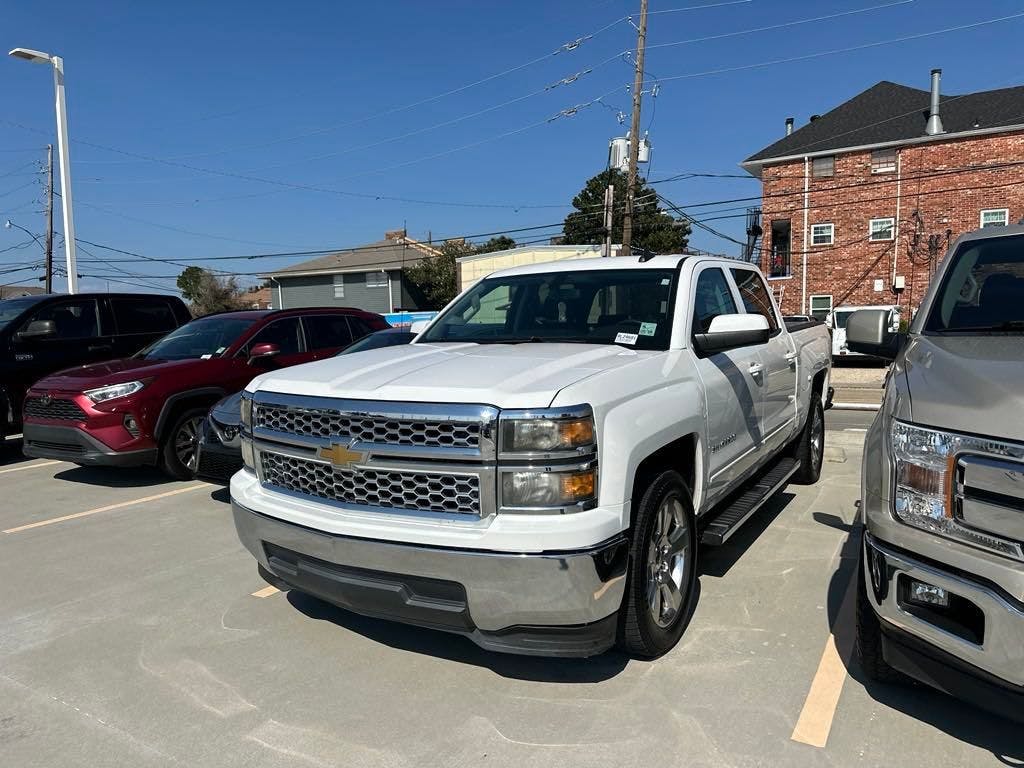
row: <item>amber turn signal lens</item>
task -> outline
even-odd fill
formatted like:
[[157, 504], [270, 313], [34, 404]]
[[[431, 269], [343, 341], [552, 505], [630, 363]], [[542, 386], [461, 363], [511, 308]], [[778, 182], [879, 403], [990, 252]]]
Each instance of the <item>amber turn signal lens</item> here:
[[566, 474], [561, 477], [562, 490], [563, 498], [574, 501], [589, 499], [595, 497], [596, 473], [593, 469], [588, 471]]
[[592, 418], [588, 418], [562, 422], [560, 428], [562, 444], [571, 447], [577, 447], [589, 445], [594, 442], [594, 436], [593, 423]]

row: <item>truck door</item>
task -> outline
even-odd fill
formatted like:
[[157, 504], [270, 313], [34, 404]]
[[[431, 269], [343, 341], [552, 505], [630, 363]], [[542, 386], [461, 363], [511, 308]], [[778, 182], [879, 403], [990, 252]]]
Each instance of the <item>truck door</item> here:
[[[759, 346], [747, 346], [723, 351], [704, 356], [697, 355], [696, 363], [706, 394], [708, 488], [707, 501], [714, 501], [740, 477], [758, 462], [762, 437], [761, 417], [763, 393], [763, 368]], [[706, 332], [715, 316], [739, 313], [733, 290], [722, 268], [710, 265], [698, 271], [695, 281], [694, 308], [690, 334]]]
[[770, 336], [768, 343], [762, 347], [763, 387], [762, 431], [766, 454], [773, 454], [778, 447], [788, 439], [797, 419], [797, 376], [798, 358], [796, 348], [792, 338], [783, 328], [763, 279], [759, 273], [751, 269], [733, 268], [731, 271], [746, 312], [764, 315], [769, 324]]

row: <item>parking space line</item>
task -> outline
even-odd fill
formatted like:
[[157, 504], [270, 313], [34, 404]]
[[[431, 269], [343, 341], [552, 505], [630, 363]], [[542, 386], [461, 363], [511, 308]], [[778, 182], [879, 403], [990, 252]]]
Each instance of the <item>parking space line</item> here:
[[46, 462], [25, 465], [4, 469], [0, 469], [0, 474], [4, 474], [26, 470], [54, 466], [63, 462], [58, 461], [44, 461]]
[[131, 500], [59, 517], [35, 522], [4, 530], [3, 534], [10, 534], [80, 518], [153, 501], [208, 487], [209, 483], [200, 483], [138, 499]]
[[259, 598], [265, 598], [273, 595], [279, 592], [280, 590], [273, 586], [268, 586], [264, 588], [255, 592], [251, 593], [251, 596]]
[[[845, 649], [845, 659], [836, 646], [836, 627], [834, 626], [829, 636], [818, 667], [790, 740], [824, 749], [827, 742], [846, 676], [850, 649]], [[849, 618], [857, 581], [855, 568], [848, 584], [836, 618], [836, 626]]]

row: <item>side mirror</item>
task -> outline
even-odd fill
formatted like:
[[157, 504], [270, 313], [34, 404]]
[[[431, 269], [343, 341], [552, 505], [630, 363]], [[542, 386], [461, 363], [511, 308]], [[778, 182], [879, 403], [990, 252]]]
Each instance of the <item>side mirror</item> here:
[[280, 349], [278, 345], [271, 343], [257, 343], [250, 349], [248, 362], [251, 364], [258, 360], [266, 360], [280, 354]]
[[846, 327], [846, 345], [851, 351], [892, 361], [898, 355], [902, 340], [901, 334], [891, 331], [891, 310], [859, 310], [851, 314]]
[[694, 334], [695, 346], [704, 354], [711, 354], [725, 350], [741, 347], [767, 343], [770, 336], [768, 321], [762, 314], [726, 314], [717, 316], [713, 319], [707, 332]]
[[29, 323], [26, 328], [17, 333], [17, 340], [27, 340], [40, 339], [55, 336], [57, 331], [55, 322], [52, 320], [36, 320]]

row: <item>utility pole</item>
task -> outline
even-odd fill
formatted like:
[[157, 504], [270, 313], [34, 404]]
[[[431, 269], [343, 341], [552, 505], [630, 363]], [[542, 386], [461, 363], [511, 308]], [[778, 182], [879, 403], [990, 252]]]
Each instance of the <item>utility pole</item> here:
[[45, 254], [45, 293], [52, 294], [52, 284], [53, 226], [53, 149], [52, 144], [47, 146], [48, 152], [47, 199], [47, 224]]
[[633, 97], [629, 150], [629, 157], [622, 244], [622, 256], [631, 256], [632, 223], [640, 140], [640, 124], [641, 106], [644, 75], [645, 48], [648, 11], [648, 0], [641, 0], [640, 20], [638, 30]]
[[605, 233], [604, 256], [609, 258], [612, 254], [612, 240], [613, 218], [614, 192], [614, 185], [610, 184], [606, 189], [604, 201], [604, 223]]

